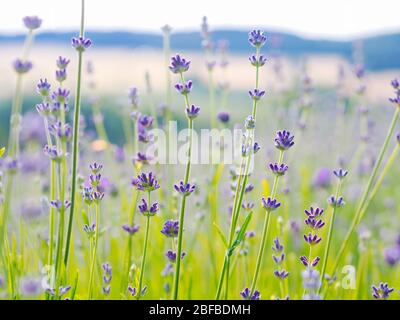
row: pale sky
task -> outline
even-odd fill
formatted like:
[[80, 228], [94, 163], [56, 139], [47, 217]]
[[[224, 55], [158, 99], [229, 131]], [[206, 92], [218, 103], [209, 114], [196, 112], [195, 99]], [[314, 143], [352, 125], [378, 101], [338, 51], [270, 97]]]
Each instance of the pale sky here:
[[[88, 29], [113, 30], [139, 30], [159, 32], [161, 26], [167, 23], [177, 30], [197, 30], [204, 14], [208, 17], [211, 28], [233, 28], [248, 29], [256, 27], [272, 29], [278, 31], [288, 31], [308, 37], [337, 38], [348, 39], [362, 35], [377, 34], [388, 32], [400, 31], [400, 0], [394, 0], [243, 0], [156, 0], [86, 0], [86, 23]], [[43, 30], [54, 30], [79, 29], [80, 0], [16, 0], [8, 1], [2, 0], [0, 7], [0, 33], [13, 33], [23, 31], [21, 19], [24, 15], [37, 15], [44, 19]]]

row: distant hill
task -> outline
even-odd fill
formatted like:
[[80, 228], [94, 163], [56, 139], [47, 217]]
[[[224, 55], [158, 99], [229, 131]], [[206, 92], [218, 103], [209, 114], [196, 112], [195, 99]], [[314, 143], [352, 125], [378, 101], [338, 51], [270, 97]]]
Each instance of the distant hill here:
[[[299, 56], [307, 54], [336, 54], [342, 56], [351, 61], [353, 49], [353, 41], [310, 40], [292, 34], [270, 32], [274, 39], [279, 39], [279, 45], [274, 48], [282, 54], [290, 56]], [[400, 69], [400, 33], [395, 33], [359, 39], [363, 41], [365, 64], [367, 69], [371, 70]], [[113, 47], [136, 48], [142, 47], [157, 48], [162, 48], [162, 36], [151, 33], [129, 32], [110, 32], [88, 31], [88, 34], [96, 46], [101, 47]], [[247, 42], [247, 32], [234, 30], [217, 30], [212, 33], [213, 41], [224, 39], [229, 41], [229, 47], [232, 52], [250, 53], [251, 49]], [[173, 51], [186, 50], [201, 50], [201, 41], [199, 32], [180, 32], [172, 34], [171, 43]], [[37, 43], [68, 43], [75, 33], [69, 32], [55, 33], [45, 32], [37, 35]], [[0, 35], [0, 44], [23, 41], [24, 35]]]

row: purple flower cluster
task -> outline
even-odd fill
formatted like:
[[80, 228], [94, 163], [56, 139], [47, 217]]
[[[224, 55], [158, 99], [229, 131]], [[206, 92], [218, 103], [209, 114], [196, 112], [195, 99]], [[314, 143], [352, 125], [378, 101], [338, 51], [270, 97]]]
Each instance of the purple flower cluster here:
[[241, 291], [240, 293], [241, 297], [245, 300], [260, 300], [260, 292], [257, 290], [255, 290], [253, 294], [250, 296], [251, 293], [249, 288], [246, 287], [246, 288]]
[[94, 163], [90, 165], [91, 173], [88, 178], [88, 183], [83, 189], [82, 196], [86, 204], [90, 205], [93, 203], [99, 203], [104, 197], [104, 193], [102, 189], [100, 188], [102, 177], [101, 173], [100, 172], [103, 167], [102, 165], [95, 162]]
[[275, 210], [280, 207], [281, 203], [280, 203], [275, 199], [271, 199], [269, 196], [266, 200], [263, 196], [262, 198], [262, 205], [265, 209], [266, 211], [270, 212]]
[[282, 280], [288, 277], [289, 276], [289, 272], [288, 272], [284, 269], [283, 269], [282, 265], [285, 259], [284, 247], [280, 242], [279, 238], [278, 237], [273, 240], [274, 244], [273, 243], [272, 249], [274, 253], [272, 256], [273, 262], [277, 265], [278, 269], [274, 271], [274, 275], [278, 278]]
[[275, 147], [282, 151], [287, 150], [294, 145], [294, 136], [291, 135], [289, 131], [283, 130], [281, 131], [277, 131], [275, 140]]
[[110, 294], [111, 288], [110, 284], [112, 279], [112, 268], [110, 264], [108, 263], [104, 263], [102, 264], [103, 274], [103, 282], [102, 291], [105, 296], [107, 296]]
[[171, 58], [171, 64], [169, 67], [169, 68], [173, 73], [177, 73], [181, 74], [185, 72], [189, 69], [190, 61], [188, 61], [184, 58], [182, 57], [178, 54], [177, 54]]
[[400, 106], [400, 87], [399, 80], [397, 79], [393, 79], [391, 82], [392, 88], [393, 88], [395, 92], [395, 96], [393, 98], [389, 98], [389, 101]]
[[25, 26], [27, 29], [32, 30], [40, 28], [40, 27], [42, 23], [42, 19], [41, 19], [37, 16], [26, 16], [23, 18], [23, 22]]
[[389, 298], [390, 293], [394, 291], [394, 289], [393, 288], [389, 288], [388, 284], [386, 283], [381, 282], [378, 286], [372, 285], [372, 295], [375, 299], [380, 300], [385, 300]]
[[167, 220], [164, 224], [163, 229], [162, 227], [161, 233], [165, 235], [167, 237], [174, 238], [178, 236], [179, 228], [179, 221], [177, 220]]
[[13, 63], [14, 70], [19, 74], [24, 74], [28, 72], [32, 69], [33, 65], [32, 62], [26, 60], [16, 59]]
[[183, 196], [188, 196], [194, 192], [196, 188], [196, 185], [194, 184], [186, 183], [186, 184], [182, 181], [180, 181], [179, 184], [175, 184], [174, 187], [174, 188], [177, 192]]
[[72, 47], [76, 49], [79, 52], [83, 52], [89, 48], [92, 44], [92, 42], [89, 38], [85, 38], [81, 36], [77, 37], [73, 37], [71, 40]]

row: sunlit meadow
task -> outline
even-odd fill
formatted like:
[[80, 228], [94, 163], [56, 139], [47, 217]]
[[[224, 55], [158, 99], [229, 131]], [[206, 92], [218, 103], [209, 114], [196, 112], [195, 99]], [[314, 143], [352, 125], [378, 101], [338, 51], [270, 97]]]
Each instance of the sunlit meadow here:
[[[59, 46], [35, 46], [35, 37], [45, 21], [34, 15], [22, 18], [26, 29], [25, 42], [1, 47], [0, 142], [0, 298], [7, 299], [83, 300], [196, 299], [294, 300], [347, 299], [400, 299], [400, 203], [399, 135], [400, 85], [395, 72], [371, 72], [363, 66], [362, 45], [354, 46], [353, 62], [334, 56], [310, 56], [295, 60], [281, 55], [272, 36], [256, 27], [242, 41], [248, 45], [248, 54], [230, 54], [228, 41], [214, 38], [207, 18], [199, 21], [202, 51], [176, 52], [169, 42], [173, 29], [167, 25], [160, 29], [163, 39], [163, 51], [97, 48], [86, 31], [84, 1], [76, 19], [80, 24], [70, 42]], [[211, 154], [228, 150], [229, 139], [220, 132], [232, 133], [234, 129], [241, 133], [231, 159], [210, 160]], [[214, 129], [209, 147], [199, 142], [205, 132], [201, 129]]]

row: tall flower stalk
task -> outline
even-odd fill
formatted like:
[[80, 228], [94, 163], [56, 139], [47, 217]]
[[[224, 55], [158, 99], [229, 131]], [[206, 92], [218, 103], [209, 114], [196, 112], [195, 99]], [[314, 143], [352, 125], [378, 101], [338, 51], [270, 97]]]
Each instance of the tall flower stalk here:
[[78, 156], [79, 148], [79, 124], [80, 118], [81, 96], [81, 88], [83, 56], [83, 52], [90, 47], [92, 43], [90, 39], [85, 38], [84, 29], [85, 7], [85, 0], [81, 0], [81, 13], [80, 32], [79, 37], [72, 39], [72, 46], [78, 51], [78, 65], [76, 89], [74, 112], [74, 122], [73, 139], [72, 162], [71, 189], [71, 207], [68, 224], [67, 234], [64, 258], [65, 267], [67, 268], [69, 256], [74, 214], [76, 197], [77, 179]]
[[337, 210], [344, 205], [343, 199], [340, 195], [343, 179], [347, 176], [348, 172], [342, 169], [338, 169], [333, 171], [334, 175], [338, 178], [337, 185], [335, 195], [332, 195], [328, 200], [328, 202], [332, 208], [331, 216], [330, 218], [328, 236], [327, 241], [324, 252], [322, 269], [321, 270], [320, 286], [318, 290], [318, 294], [320, 292], [323, 285], [330, 250], [332, 236], [333, 234], [335, 218], [337, 213]]
[[395, 91], [395, 97], [388, 99], [397, 107], [394, 113], [386, 135], [376, 161], [358, 204], [357, 209], [349, 229], [343, 241], [336, 258], [334, 265], [332, 269], [331, 275], [334, 275], [342, 257], [356, 228], [359, 224], [361, 220], [361, 215], [363, 215], [363, 210], [366, 210], [365, 206], [376, 178], [378, 171], [381, 166], [382, 161], [385, 153], [389, 144], [390, 140], [393, 135], [396, 125], [400, 115], [400, 86], [397, 80], [392, 80], [392, 86]]
[[260, 49], [265, 43], [267, 39], [263, 32], [259, 30], [254, 30], [249, 33], [249, 43], [256, 48], [256, 54], [249, 57], [250, 63], [256, 68], [255, 81], [255, 89], [248, 92], [253, 101], [252, 114], [248, 116], [245, 122], [246, 131], [242, 147], [242, 155], [240, 163], [239, 172], [233, 204], [232, 216], [231, 221], [228, 240], [228, 247], [225, 256], [217, 288], [216, 299], [220, 299], [222, 289], [224, 280], [229, 281], [229, 271], [230, 259], [232, 252], [232, 247], [234, 240], [235, 232], [244, 195], [251, 163], [252, 155], [260, 149], [258, 143], [254, 142], [254, 132], [256, 120], [257, 109], [257, 105], [260, 99], [264, 96], [265, 92], [259, 89], [259, 70], [266, 62], [266, 57], [260, 54]]
[[98, 243], [100, 230], [100, 202], [104, 199], [104, 194], [101, 190], [100, 186], [101, 182], [101, 173], [103, 166], [95, 162], [91, 166], [90, 164], [91, 173], [89, 176], [89, 181], [90, 185], [84, 188], [83, 194], [83, 198], [85, 202], [88, 206], [88, 215], [90, 218], [90, 209], [92, 204], [94, 204], [95, 212], [94, 219], [89, 220], [89, 225], [84, 225], [84, 230], [87, 234], [89, 238], [90, 244], [90, 250], [89, 254], [90, 258], [89, 281], [88, 288], [88, 298], [90, 301], [93, 297], [93, 290], [95, 269], [97, 258]]
[[[193, 125], [193, 121], [198, 115], [200, 111], [200, 108], [194, 105], [190, 105], [188, 97], [192, 87], [192, 81], [190, 80], [186, 82], [183, 74], [189, 69], [190, 62], [178, 55], [171, 58], [170, 70], [175, 74], [179, 74], [181, 82], [175, 85], [175, 88], [183, 95], [186, 111], [186, 115], [188, 123], [187, 127], [189, 134], [188, 140], [187, 160], [184, 178], [182, 182], [184, 188], [188, 187], [191, 188], [189, 182], [191, 166], [192, 143]], [[174, 276], [173, 297], [174, 301], [178, 299], [179, 285], [180, 277], [181, 259], [179, 258], [182, 254], [183, 235], [186, 199], [190, 192], [183, 192], [181, 195], [181, 200], [179, 216], [179, 225], [177, 255], [176, 268]]]
[[138, 207], [142, 215], [146, 217], [146, 223], [145, 234], [141, 264], [139, 277], [139, 281], [137, 290], [135, 290], [136, 298], [139, 299], [145, 294], [147, 290], [147, 286], [143, 287], [143, 283], [146, 261], [148, 245], [149, 232], [150, 222], [150, 218], [156, 214], [159, 210], [159, 206], [157, 202], [151, 203], [151, 192], [160, 188], [158, 182], [152, 172], [148, 173], [150, 174], [143, 173], [133, 180], [133, 184], [137, 190], [147, 193], [147, 201], [142, 198], [141, 203]]
[[284, 130], [282, 131], [278, 131], [275, 140], [275, 146], [279, 151], [279, 157], [277, 163], [271, 163], [269, 167], [271, 171], [274, 175], [274, 180], [270, 196], [266, 199], [262, 197], [262, 203], [265, 210], [265, 215], [262, 236], [255, 269], [253, 277], [250, 288], [250, 297], [254, 294], [256, 288], [261, 266], [262, 261], [266, 250], [265, 249], [267, 240], [270, 221], [271, 212], [278, 208], [281, 204], [276, 201], [279, 178], [288, 170], [288, 166], [283, 163], [284, 157], [284, 152], [290, 148], [294, 145], [294, 136], [291, 135], [290, 132]]

